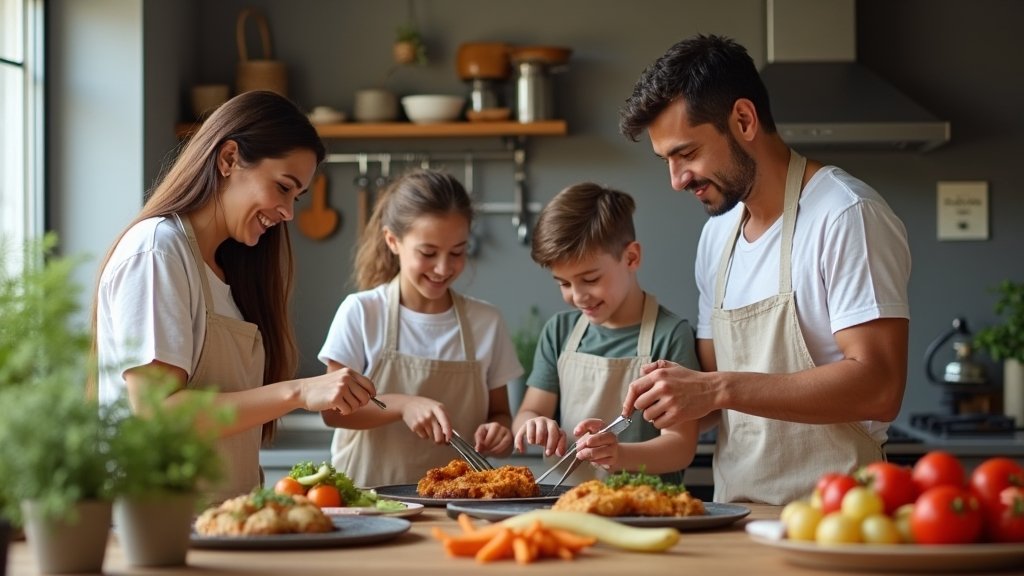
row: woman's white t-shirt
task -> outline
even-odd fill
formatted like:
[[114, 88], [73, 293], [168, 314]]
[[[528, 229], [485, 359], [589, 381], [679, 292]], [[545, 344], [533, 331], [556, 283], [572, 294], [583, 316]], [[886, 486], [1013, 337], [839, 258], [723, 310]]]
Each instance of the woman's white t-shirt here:
[[[131, 227], [120, 240], [101, 274], [97, 298], [97, 347], [100, 370], [99, 401], [108, 404], [125, 394], [124, 372], [131, 368], [147, 365], [155, 360], [181, 368], [191, 377], [198, 362], [204, 341], [206, 308], [197, 267], [184, 234], [174, 217], [154, 217], [142, 221]], [[216, 313], [241, 320], [241, 314], [231, 295], [230, 286], [221, 281], [204, 262], [202, 269], [209, 281]]]
[[[368, 375], [372, 370], [384, 347], [388, 283], [375, 288], [348, 295], [340, 304], [318, 358], [326, 365], [329, 359]], [[469, 322], [476, 347], [476, 360], [480, 363], [482, 380], [490, 390], [501, 387], [524, 373], [500, 311], [490, 303], [464, 295], [465, 322]], [[458, 321], [453, 308], [439, 314], [423, 314], [401, 306], [399, 314], [398, 352], [407, 355], [442, 360], [465, 361]]]

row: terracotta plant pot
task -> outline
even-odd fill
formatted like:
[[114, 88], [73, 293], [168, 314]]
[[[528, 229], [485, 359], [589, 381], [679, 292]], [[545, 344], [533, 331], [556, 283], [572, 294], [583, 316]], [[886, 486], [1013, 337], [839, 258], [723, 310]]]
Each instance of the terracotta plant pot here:
[[185, 566], [196, 499], [196, 494], [161, 493], [137, 497], [120, 498], [114, 504], [114, 521], [115, 533], [124, 551], [127, 563], [132, 566], [160, 567]]
[[112, 504], [105, 501], [89, 501], [77, 503], [73, 518], [55, 520], [43, 517], [40, 508], [35, 502], [27, 501], [22, 503], [27, 541], [41, 573], [48, 574], [81, 573], [101, 573], [111, 524]]

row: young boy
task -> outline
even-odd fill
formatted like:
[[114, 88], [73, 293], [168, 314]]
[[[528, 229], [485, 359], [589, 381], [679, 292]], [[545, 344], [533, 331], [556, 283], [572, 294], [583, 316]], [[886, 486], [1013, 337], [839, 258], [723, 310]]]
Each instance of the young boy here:
[[[657, 304], [655, 297], [641, 289], [637, 277], [642, 255], [631, 218], [636, 204], [630, 195], [591, 183], [578, 183], [559, 192], [541, 212], [533, 235], [531, 256], [539, 265], [550, 270], [566, 302], [575, 309], [558, 313], [543, 326], [525, 396], [513, 423], [516, 450], [524, 451], [526, 444], [543, 445], [545, 456], [563, 455], [569, 443], [568, 433], [579, 439], [577, 458], [593, 465], [579, 467], [565, 482], [571, 485], [625, 469], [665, 475], [665, 480], [681, 482], [683, 469], [693, 460], [698, 434], [698, 422], [687, 422], [660, 431], [634, 412], [632, 425], [617, 437], [609, 433], [593, 434], [619, 414], [629, 383], [641, 375], [641, 366], [662, 358], [698, 370], [693, 333], [690, 323]], [[561, 422], [552, 420], [558, 409]]]

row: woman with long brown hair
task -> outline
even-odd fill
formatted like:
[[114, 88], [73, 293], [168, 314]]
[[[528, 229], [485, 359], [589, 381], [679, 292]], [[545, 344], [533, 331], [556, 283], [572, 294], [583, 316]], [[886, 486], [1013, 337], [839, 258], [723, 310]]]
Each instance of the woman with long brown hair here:
[[247, 492], [262, 482], [258, 459], [260, 445], [273, 436], [275, 419], [293, 410], [353, 412], [376, 394], [372, 382], [354, 371], [344, 370], [310, 378], [295, 379], [296, 348], [288, 312], [293, 272], [290, 240], [285, 223], [294, 217], [294, 204], [305, 192], [326, 152], [313, 126], [294, 104], [275, 93], [258, 91], [241, 94], [219, 107], [192, 136], [149, 197], [142, 210], [119, 237], [103, 262], [95, 300], [94, 338], [99, 368], [99, 400], [108, 404], [126, 395], [135, 410], [145, 387], [153, 381], [148, 371], [154, 368], [176, 381], [179, 388], [166, 399], [169, 404], [181, 400], [194, 389], [217, 388], [218, 403], [234, 408], [235, 421], [221, 430], [219, 443], [227, 479], [214, 493], [220, 499]]

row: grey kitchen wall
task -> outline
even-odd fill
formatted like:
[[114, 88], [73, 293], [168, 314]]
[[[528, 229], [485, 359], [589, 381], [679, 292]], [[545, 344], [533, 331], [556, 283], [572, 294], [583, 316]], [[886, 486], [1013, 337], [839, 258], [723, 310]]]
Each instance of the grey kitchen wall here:
[[[454, 71], [455, 52], [461, 42], [478, 41], [565, 45], [574, 49], [567, 72], [555, 78], [557, 114], [568, 121], [569, 136], [532, 138], [529, 143], [529, 193], [542, 203], [568, 184], [589, 179], [631, 192], [637, 200], [636, 224], [645, 255], [640, 278], [647, 289], [684, 317], [697, 316], [692, 254], [705, 216], [697, 201], [670, 189], [665, 167], [655, 159], [646, 143], [630, 143], [617, 134], [617, 110], [642, 68], [678, 39], [698, 32], [730, 35], [745, 45], [759, 64], [765, 57], [765, 9], [763, 0], [555, 0], [416, 0], [413, 5], [428, 47], [430, 65], [388, 72], [395, 27], [407, 21], [410, 4], [405, 0], [221, 0], [217, 2], [133, 0], [143, 5], [144, 82], [144, 171], [136, 195], [156, 179], [162, 160], [175, 144], [166, 122], [187, 117], [187, 90], [193, 82], [232, 82], [237, 55], [235, 36], [236, 15], [246, 6], [262, 7], [270, 22], [275, 55], [289, 65], [291, 95], [303, 108], [326, 103], [351, 113], [354, 90], [383, 84], [399, 93], [467, 93]], [[1018, 166], [1024, 154], [1023, 75], [1018, 61], [1022, 43], [1013, 24], [1024, 21], [1024, 3], [1001, 0], [860, 0], [857, 5], [859, 59], [952, 125], [953, 142], [926, 154], [891, 151], [804, 151], [820, 160], [840, 166], [878, 188], [907, 225], [914, 262], [910, 291], [912, 314], [908, 387], [902, 415], [939, 409], [939, 391], [923, 379], [922, 358], [927, 344], [962, 314], [975, 330], [994, 322], [992, 286], [1004, 278], [1024, 280], [1024, 232], [1019, 224], [1024, 208], [1024, 179]], [[292, 231], [298, 266], [294, 315], [306, 375], [322, 371], [315, 357], [338, 303], [348, 293], [354, 232], [353, 167], [346, 165], [327, 166], [331, 206], [342, 212], [341, 230], [326, 241], [314, 242]], [[480, 217], [481, 249], [459, 284], [461, 290], [499, 305], [513, 329], [533, 304], [546, 316], [564, 307], [549, 275], [531, 262], [527, 247], [517, 243], [508, 215]], [[990, 189], [990, 240], [946, 243], [936, 240], [936, 183], [945, 180], [986, 180]], [[459, 151], [502, 148], [500, 139], [327, 141], [331, 151]], [[483, 201], [511, 201], [513, 169], [502, 162], [477, 165], [473, 191]], [[51, 187], [57, 202], [70, 203], [84, 190], [66, 177]], [[80, 97], [67, 82], [68, 93], [50, 97], [66, 109]], [[74, 164], [70, 151], [51, 162], [51, 174]], [[54, 10], [71, 10], [75, 2], [55, 2]], [[991, 380], [1002, 380], [996, 365], [989, 365]], [[450, 162], [446, 167], [462, 175], [462, 162]], [[250, 52], [256, 49], [255, 29], [250, 26]], [[72, 240], [89, 243], [79, 231]], [[99, 64], [77, 61], [86, 70]], [[57, 225], [80, 228], [87, 223]]]

